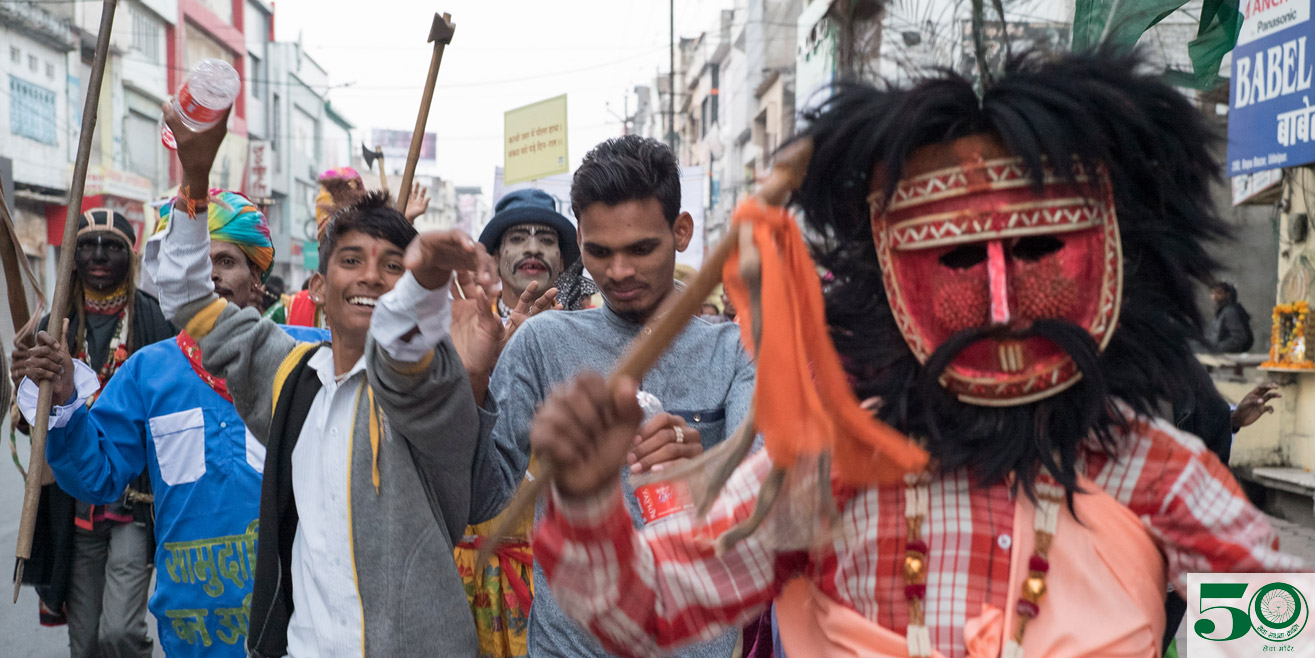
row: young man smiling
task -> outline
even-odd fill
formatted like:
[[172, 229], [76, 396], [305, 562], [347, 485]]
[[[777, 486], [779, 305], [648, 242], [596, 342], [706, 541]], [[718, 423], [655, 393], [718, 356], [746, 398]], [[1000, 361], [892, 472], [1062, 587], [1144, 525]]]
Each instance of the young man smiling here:
[[[35, 414], [37, 382], [48, 379], [57, 381], [56, 400], [74, 400], [54, 411], [46, 454], [59, 485], [82, 500], [103, 504], [115, 500], [128, 482], [145, 469], [149, 473], [155, 502], [156, 586], [149, 606], [159, 623], [159, 636], [167, 656], [245, 656], [246, 631], [261, 484], [265, 449], [244, 426], [233, 404], [225, 381], [205, 371], [196, 341], [186, 333], [143, 348], [129, 358], [89, 410], [84, 403], [98, 388], [95, 371], [83, 362], [73, 360], [64, 346], [42, 331], [38, 347], [29, 351], [19, 402], [25, 416]], [[215, 293], [237, 307], [259, 306], [261, 282], [273, 262], [274, 252], [264, 215], [246, 198], [234, 192], [211, 190], [209, 208], [210, 256]], [[295, 338], [318, 341], [327, 338], [326, 331], [304, 327], [285, 327]], [[172, 219], [172, 203], [161, 209], [161, 227]]]
[[[246, 426], [267, 448], [260, 514], [258, 554], [247, 644], [252, 655], [269, 657], [422, 656], [473, 655], [475, 632], [451, 552], [466, 525], [490, 518], [514, 492], [514, 486], [473, 481], [477, 456], [486, 437], [467, 373], [449, 335], [453, 307], [447, 289], [453, 269], [474, 270], [477, 244], [459, 231], [419, 235], [382, 194], [369, 195], [333, 216], [321, 242], [321, 264], [309, 287], [332, 327], [332, 347], [297, 343], [253, 309], [238, 309], [215, 296], [210, 281], [206, 230], [192, 217], [204, 208], [202, 189], [225, 132], [223, 121], [199, 134], [186, 129], [167, 104], [164, 116], [175, 133], [184, 175], [177, 204], [184, 210], [148, 248], [148, 262], [160, 287], [163, 309], [200, 342], [206, 370], [226, 379]], [[496, 356], [496, 350], [468, 349], [469, 354]]]
[[[605, 307], [568, 313], [549, 313], [531, 318], [510, 342], [494, 372], [491, 389], [501, 412], [494, 434], [503, 458], [502, 486], [518, 485], [529, 456], [529, 429], [535, 411], [553, 387], [584, 371], [609, 372], [646, 322], [659, 312], [674, 292], [675, 256], [687, 247], [694, 229], [691, 215], [680, 210], [679, 164], [671, 150], [654, 140], [629, 136], [606, 141], [588, 153], [574, 176], [571, 194], [584, 265], [601, 289]], [[693, 318], [643, 380], [641, 389], [657, 397], [667, 409], [640, 429], [629, 456], [632, 467], [621, 470], [628, 510], [636, 528], [646, 523], [627, 477], [671, 461], [692, 457], [720, 442], [747, 414], [755, 371], [740, 345], [738, 328]], [[535, 564], [535, 597], [529, 621], [529, 655], [554, 657], [609, 656], [602, 646], [562, 613], [548, 589], [541, 569]], [[689, 647], [676, 655], [687, 657], [728, 657], [734, 649], [735, 633], [729, 632], [710, 642]]]

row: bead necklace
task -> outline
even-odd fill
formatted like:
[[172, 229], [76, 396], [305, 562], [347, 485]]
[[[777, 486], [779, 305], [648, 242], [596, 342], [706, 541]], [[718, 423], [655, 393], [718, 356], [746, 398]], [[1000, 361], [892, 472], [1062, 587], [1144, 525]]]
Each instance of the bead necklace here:
[[[905, 475], [906, 493], [905, 515], [908, 534], [904, 564], [905, 593], [909, 608], [909, 623], [906, 634], [909, 658], [929, 658], [932, 653], [930, 632], [925, 619], [925, 611], [928, 545], [922, 536], [923, 524], [928, 515], [930, 504], [930, 476], [926, 473]], [[1016, 606], [1018, 621], [1015, 631], [1005, 645], [1001, 658], [1023, 658], [1022, 644], [1027, 623], [1039, 613], [1039, 603], [1046, 591], [1045, 579], [1049, 568], [1047, 556], [1056, 531], [1060, 506], [1064, 499], [1064, 489], [1045, 476], [1035, 485], [1036, 499], [1034, 552], [1029, 560], [1029, 573], [1023, 584]]]

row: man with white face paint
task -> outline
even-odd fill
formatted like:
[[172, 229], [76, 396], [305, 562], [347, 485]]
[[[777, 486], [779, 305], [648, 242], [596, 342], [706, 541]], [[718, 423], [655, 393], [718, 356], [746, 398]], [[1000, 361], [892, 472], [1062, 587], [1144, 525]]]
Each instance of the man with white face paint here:
[[502, 290], [497, 306], [500, 315], [506, 320], [521, 297], [532, 284], [537, 282], [537, 291], [546, 291], [573, 264], [580, 259], [575, 228], [568, 219], [557, 212], [555, 200], [548, 193], [535, 189], [513, 191], [501, 199], [495, 207], [495, 214], [478, 239], [497, 260]]

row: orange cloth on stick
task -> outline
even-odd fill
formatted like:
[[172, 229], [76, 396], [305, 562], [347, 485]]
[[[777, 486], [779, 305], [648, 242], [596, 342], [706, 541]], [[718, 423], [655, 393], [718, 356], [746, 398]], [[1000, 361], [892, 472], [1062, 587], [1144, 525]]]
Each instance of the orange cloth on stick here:
[[905, 473], [923, 470], [928, 458], [925, 451], [863, 409], [848, 382], [827, 329], [820, 280], [794, 219], [784, 208], [769, 207], [752, 198], [739, 204], [733, 216], [733, 232], [746, 222], [752, 224], [754, 241], [762, 257], [762, 345], [754, 345], [750, 297], [747, 284], [740, 275], [738, 250], [727, 260], [722, 274], [727, 293], [738, 309], [743, 341], [756, 356], [758, 383], [755, 393], [756, 423], [774, 465], [789, 468], [801, 457], [815, 456], [829, 449], [833, 452], [832, 473], [844, 486], [870, 486], [898, 482]]

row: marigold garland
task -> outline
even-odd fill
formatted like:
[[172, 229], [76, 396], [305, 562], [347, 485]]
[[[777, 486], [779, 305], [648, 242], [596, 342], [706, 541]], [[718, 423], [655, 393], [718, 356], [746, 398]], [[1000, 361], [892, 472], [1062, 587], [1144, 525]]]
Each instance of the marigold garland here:
[[[1310, 352], [1311, 345], [1315, 345], [1315, 335], [1309, 322], [1309, 304], [1305, 301], [1298, 301], [1293, 303], [1276, 305], [1272, 313], [1271, 345], [1269, 352], [1269, 358], [1261, 367], [1315, 370], [1315, 361]], [[1283, 327], [1285, 320], [1290, 318], [1293, 322], [1291, 331], [1284, 336]]]

